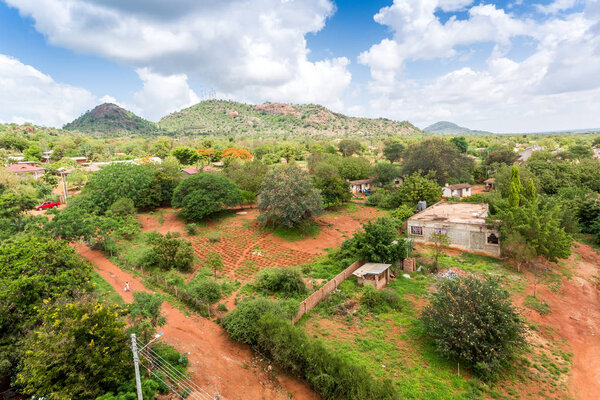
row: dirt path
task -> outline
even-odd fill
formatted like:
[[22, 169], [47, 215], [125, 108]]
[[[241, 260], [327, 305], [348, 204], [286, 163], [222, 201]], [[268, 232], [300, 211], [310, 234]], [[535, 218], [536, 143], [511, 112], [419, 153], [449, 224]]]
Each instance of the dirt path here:
[[[567, 341], [573, 356], [573, 363], [568, 384], [571, 393], [577, 400], [595, 400], [600, 399], [600, 293], [597, 276], [600, 276], [600, 256], [589, 246], [577, 242], [569, 262], [573, 267], [573, 276], [569, 279], [562, 277], [560, 290], [556, 293], [550, 290], [545, 286], [538, 285], [538, 296], [548, 303], [552, 311], [544, 316], [525, 308], [527, 318], [538, 323], [552, 327], [559, 335]], [[534, 292], [531, 285], [525, 292], [530, 295]]]
[[[317, 400], [321, 398], [304, 383], [281, 374], [273, 385], [266, 373], [255, 372], [250, 366], [254, 364], [253, 359], [254, 354], [249, 347], [229, 339], [225, 331], [214, 322], [196, 316], [187, 316], [167, 302], [163, 302], [162, 310], [167, 319], [167, 324], [160, 329], [164, 332], [162, 341], [176, 348], [179, 352], [188, 353], [193, 381], [210, 393], [217, 394], [228, 400], [256, 399], [273, 400], [290, 399], [288, 393], [298, 400]], [[133, 291], [141, 290], [148, 292], [139, 279], [117, 267], [101, 253], [79, 244], [75, 249], [84, 257], [94, 264], [98, 273], [119, 293], [126, 302], [133, 302], [133, 292], [124, 292], [125, 282], [129, 282]]]

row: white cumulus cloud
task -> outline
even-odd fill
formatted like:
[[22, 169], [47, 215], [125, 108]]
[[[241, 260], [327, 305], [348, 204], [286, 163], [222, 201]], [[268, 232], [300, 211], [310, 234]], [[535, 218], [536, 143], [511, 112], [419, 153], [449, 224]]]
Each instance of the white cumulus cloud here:
[[[147, 69], [158, 76], [195, 77], [225, 96], [261, 101], [268, 97], [274, 101], [292, 99], [296, 102], [318, 101], [327, 104], [340, 104], [343, 93], [350, 81], [347, 69], [348, 60], [343, 58], [309, 61], [305, 35], [322, 29], [328, 17], [334, 13], [336, 6], [329, 0], [149, 0], [142, 2], [131, 0], [4, 0], [35, 21], [35, 28], [46, 36], [49, 42], [78, 52], [97, 55], [130, 65], [137, 69]], [[445, 0], [449, 4], [464, 4], [465, 0]], [[149, 83], [145, 80], [142, 93], [147, 93]], [[309, 81], [316, 74], [327, 78]], [[154, 108], [146, 113], [154, 116], [159, 108]], [[180, 101], [182, 92], [171, 94]], [[149, 103], [135, 100], [148, 107]], [[179, 85], [172, 90], [182, 90]]]
[[17, 123], [30, 122], [35, 124], [61, 127], [64, 123], [69, 122], [96, 104], [97, 100], [93, 94], [86, 89], [54, 81], [52, 77], [41, 72], [32, 66], [26, 65], [14, 58], [0, 54], [0, 121]]

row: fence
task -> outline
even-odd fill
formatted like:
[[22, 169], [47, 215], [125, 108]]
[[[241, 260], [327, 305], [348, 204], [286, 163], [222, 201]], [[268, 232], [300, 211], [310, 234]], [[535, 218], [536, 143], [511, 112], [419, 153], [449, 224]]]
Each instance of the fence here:
[[301, 317], [315, 307], [328, 295], [334, 290], [354, 272], [365, 263], [361, 260], [357, 260], [347, 268], [331, 280], [300, 303], [300, 309], [296, 316], [292, 317], [292, 323], [296, 323]]

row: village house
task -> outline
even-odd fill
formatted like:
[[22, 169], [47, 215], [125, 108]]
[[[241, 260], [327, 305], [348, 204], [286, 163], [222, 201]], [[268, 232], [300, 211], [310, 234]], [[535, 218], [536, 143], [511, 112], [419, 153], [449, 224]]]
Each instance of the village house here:
[[531, 156], [534, 152], [542, 150], [544, 148], [538, 145], [533, 145], [519, 152], [519, 161], [524, 162], [526, 162]]
[[484, 181], [485, 187], [485, 191], [489, 191], [496, 190], [495, 182], [495, 178], [490, 178]]
[[41, 178], [45, 171], [45, 169], [36, 165], [35, 162], [22, 162], [24, 163], [13, 164], [6, 167], [6, 170], [14, 173], [22, 178], [31, 177], [35, 179]]
[[459, 184], [450, 185], [446, 184], [442, 189], [443, 190], [442, 197], [447, 198], [453, 197], [458, 198], [471, 197], [471, 185], [467, 183], [463, 183]]
[[356, 195], [357, 194], [364, 194], [366, 189], [367, 190], [371, 190], [372, 182], [373, 182], [373, 178], [370, 178], [366, 179], [356, 180], [350, 181], [348, 182], [350, 186], [351, 192]]
[[407, 220], [407, 237], [417, 243], [432, 244], [432, 235], [438, 233], [447, 235], [451, 247], [470, 252], [492, 256], [499, 257], [501, 252], [499, 239], [500, 235], [499, 231], [488, 226], [486, 222], [489, 210], [488, 204], [482, 203], [477, 204], [452, 202], [440, 202], [414, 215]]
[[181, 170], [183, 173], [185, 177], [197, 174], [199, 172], [216, 172], [217, 170], [216, 168], [209, 166], [206, 166], [202, 167], [190, 167], [182, 169]]
[[357, 277], [358, 284], [365, 285], [370, 285], [378, 290], [384, 288], [391, 280], [390, 270], [391, 264], [371, 263], [366, 263], [351, 274]]

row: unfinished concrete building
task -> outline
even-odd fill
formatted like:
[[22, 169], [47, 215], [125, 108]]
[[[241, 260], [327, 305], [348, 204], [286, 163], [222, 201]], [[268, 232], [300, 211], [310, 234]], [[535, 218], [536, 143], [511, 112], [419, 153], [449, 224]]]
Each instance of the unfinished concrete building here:
[[484, 203], [475, 204], [454, 202], [440, 202], [414, 215], [407, 220], [407, 237], [418, 243], [432, 244], [431, 236], [436, 233], [444, 233], [449, 239], [450, 247], [470, 252], [497, 257], [501, 254], [499, 239], [500, 235], [499, 231], [490, 227], [485, 223], [488, 215], [488, 205]]

